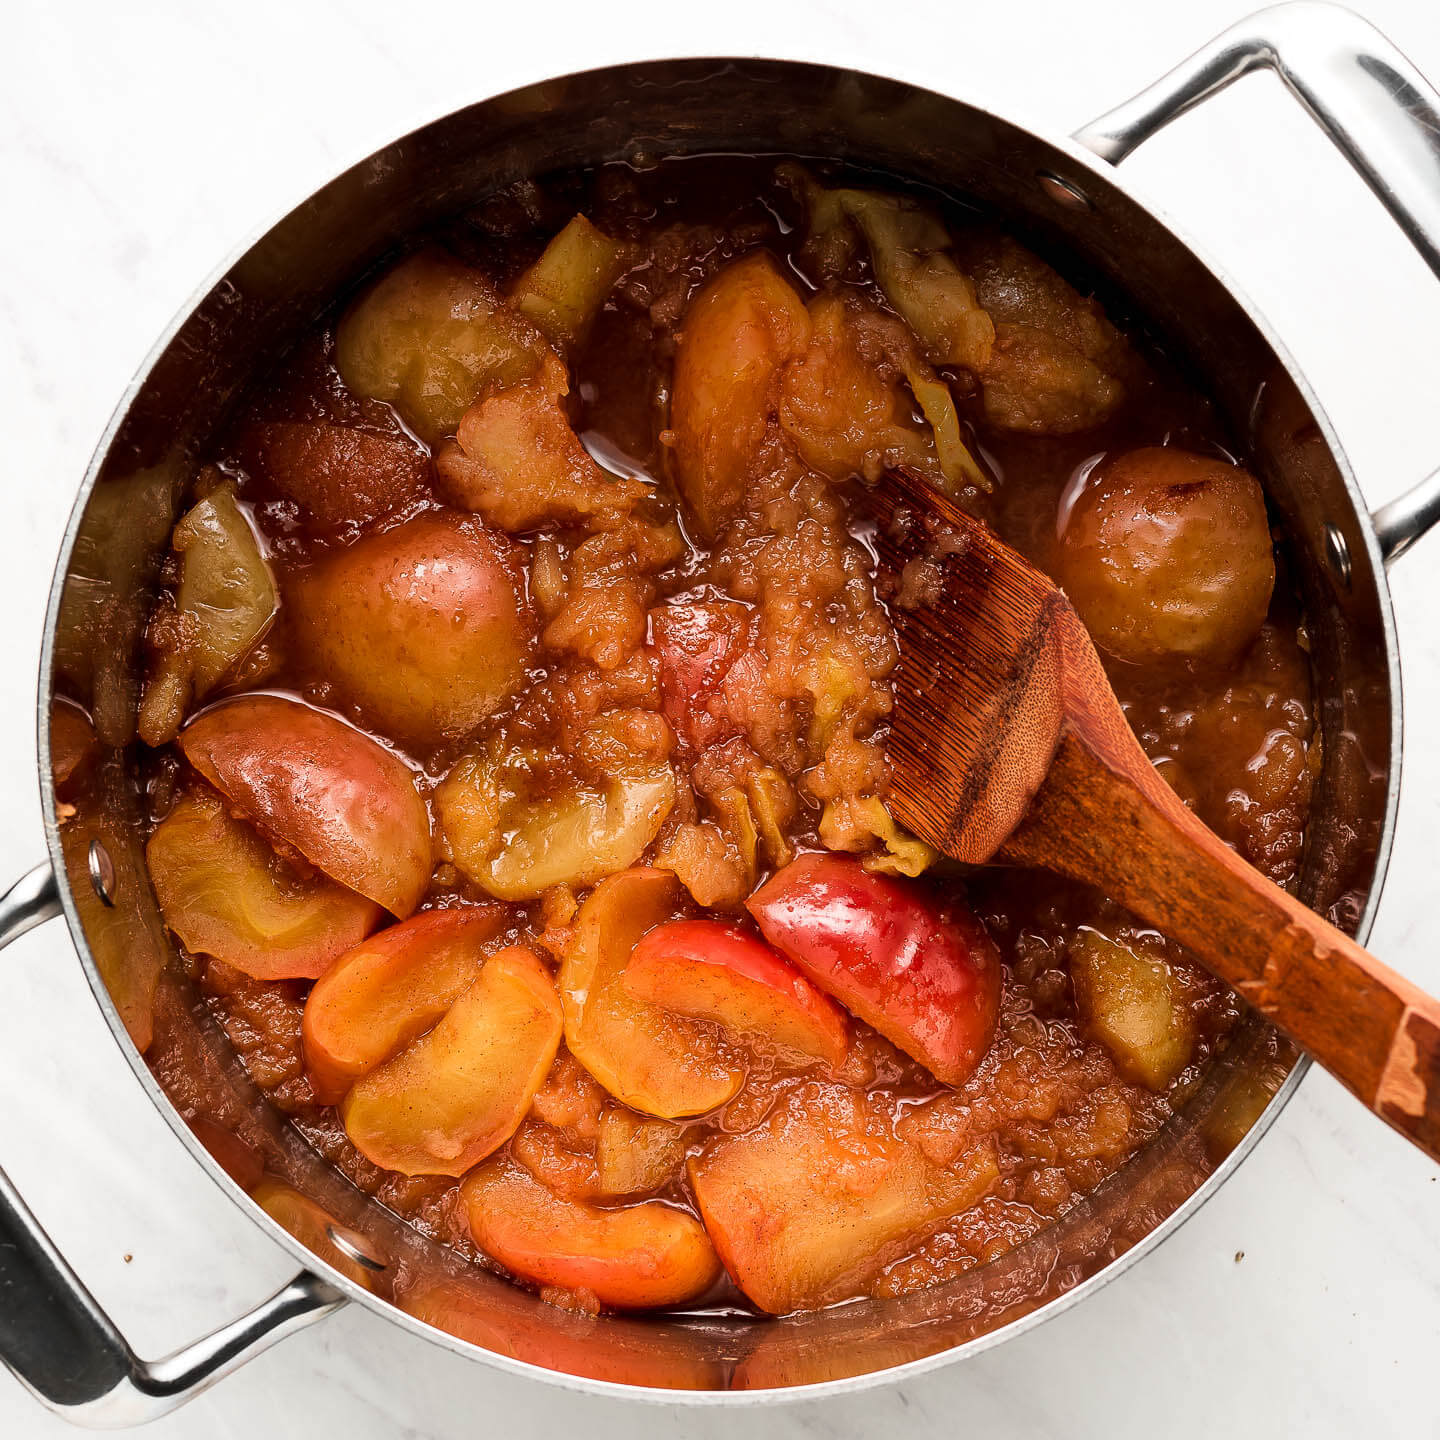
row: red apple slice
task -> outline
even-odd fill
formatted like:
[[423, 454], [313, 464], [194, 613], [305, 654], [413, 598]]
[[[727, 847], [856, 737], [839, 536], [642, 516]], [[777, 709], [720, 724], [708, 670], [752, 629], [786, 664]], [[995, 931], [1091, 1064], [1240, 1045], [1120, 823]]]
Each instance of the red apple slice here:
[[324, 873], [403, 918], [414, 910], [426, 888], [433, 865], [428, 812], [406, 763], [362, 732], [333, 715], [280, 695], [258, 694], [226, 700], [205, 710], [180, 733], [179, 744], [190, 763], [268, 836], [294, 848]]
[[564, 1007], [566, 1042], [573, 1055], [612, 1095], [635, 1110], [668, 1119], [703, 1113], [728, 1102], [743, 1084], [744, 1072], [726, 1061], [713, 1034], [700, 1025], [633, 997], [620, 981], [635, 944], [648, 931], [671, 916], [680, 900], [680, 885], [672, 873], [642, 866], [614, 875], [599, 884], [579, 912], [560, 970], [560, 988]]
[[949, 1085], [959, 1084], [972, 1072], [993, 1040], [999, 1009], [1001, 966], [998, 952], [982, 924], [957, 901], [941, 906], [927, 889], [910, 881], [867, 871], [853, 858], [832, 854], [805, 854], [780, 871], [746, 902], [765, 937], [822, 989]]
[[504, 917], [499, 908], [467, 907], [420, 913], [369, 938], [341, 957], [311, 990], [303, 1015], [303, 1036], [306, 1065], [316, 1097], [324, 1104], [337, 1104], [356, 1081], [433, 1027], [478, 977], [482, 964], [481, 946], [498, 932]]
[[500, 1158], [473, 1172], [460, 1191], [473, 1239], [482, 1250], [516, 1274], [537, 1284], [592, 1292], [603, 1305], [627, 1310], [681, 1304], [706, 1292], [720, 1275], [720, 1266], [704, 1227], [689, 1214], [657, 1200], [609, 1210], [556, 1195], [513, 1160]]
[[844, 1060], [848, 1036], [844, 1012], [771, 947], [733, 925], [709, 920], [677, 920], [660, 926], [646, 934], [633, 951], [623, 973], [623, 986], [633, 996], [678, 1014], [716, 1022], [736, 1039], [758, 1036], [785, 1049], [836, 1067]]
[[549, 973], [531, 950], [512, 946], [487, 960], [479, 977], [429, 1034], [356, 1082], [340, 1111], [350, 1140], [373, 1164], [408, 1175], [432, 1174], [460, 1176], [510, 1138], [524, 1118], [555, 1057], [562, 1034], [561, 1006]]

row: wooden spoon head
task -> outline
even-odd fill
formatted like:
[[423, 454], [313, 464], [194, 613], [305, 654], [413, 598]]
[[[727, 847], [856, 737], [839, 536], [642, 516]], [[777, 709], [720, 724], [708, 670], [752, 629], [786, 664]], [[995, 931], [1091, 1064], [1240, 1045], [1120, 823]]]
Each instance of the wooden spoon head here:
[[889, 749], [893, 772], [888, 801], [897, 821], [947, 855], [968, 863], [985, 863], [1018, 825], [1052, 763], [1065, 713], [1065, 640], [1070, 627], [1080, 622], [1055, 584], [946, 496], [907, 471], [893, 471], [880, 481], [868, 501], [877, 526], [872, 540], [883, 567], [899, 578], [899, 589], [890, 602], [900, 647]]

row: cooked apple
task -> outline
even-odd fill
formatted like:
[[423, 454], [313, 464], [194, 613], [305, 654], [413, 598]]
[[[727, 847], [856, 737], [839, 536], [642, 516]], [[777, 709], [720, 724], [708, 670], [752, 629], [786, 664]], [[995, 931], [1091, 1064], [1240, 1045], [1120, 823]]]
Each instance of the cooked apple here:
[[733, 925], [711, 920], [677, 920], [655, 927], [638, 942], [623, 972], [623, 986], [632, 996], [680, 1015], [713, 1021], [739, 1041], [758, 1039], [768, 1047], [838, 1067], [845, 1055], [848, 1037], [844, 1012], [771, 947]]
[[404, 762], [360, 731], [331, 714], [279, 695], [256, 694], [218, 703], [202, 712], [180, 733], [179, 744], [188, 761], [266, 835], [292, 847], [323, 872], [403, 918], [416, 908], [433, 870], [428, 811]]
[[175, 739], [187, 705], [206, 696], [246, 655], [269, 626], [279, 606], [275, 580], [247, 516], [236, 501], [233, 483], [223, 482], [186, 512], [172, 533], [172, 547], [179, 558], [179, 581], [170, 631], [149, 676], [137, 724], [142, 740], [155, 747]]
[[1266, 618], [1276, 577], [1271, 534], [1262, 487], [1248, 471], [1227, 461], [1158, 445], [1107, 456], [1091, 471], [1082, 490], [1066, 511], [1056, 558], [1057, 576], [1099, 647], [1138, 666], [1182, 660], [1227, 665], [1252, 643]]
[[322, 876], [301, 877], [253, 828], [228, 814], [220, 795], [198, 787], [182, 798], [155, 830], [146, 847], [147, 864], [166, 924], [192, 953], [212, 956], [259, 980], [321, 976], [333, 962], [375, 928], [384, 913], [378, 904]]
[[657, 607], [650, 612], [650, 626], [659, 661], [662, 706], [675, 731], [699, 752], [730, 737], [746, 735], [755, 716], [764, 714], [767, 700], [766, 656], [755, 634], [749, 608], [736, 601], [699, 602], [676, 600]]
[[466, 1180], [461, 1193], [473, 1240], [482, 1250], [517, 1274], [540, 1285], [591, 1291], [603, 1305], [623, 1309], [676, 1305], [700, 1296], [719, 1278], [720, 1267], [705, 1229], [690, 1215], [662, 1202], [652, 1201], [612, 1210], [557, 1196], [511, 1159], [496, 1159], [477, 1170]]
[[686, 1145], [684, 1127], [667, 1121], [643, 1118], [624, 1107], [610, 1105], [600, 1115], [596, 1145], [597, 1194], [614, 1197], [657, 1191], [678, 1173], [683, 1165]]
[[426, 514], [331, 553], [301, 576], [286, 595], [294, 607], [293, 631], [300, 654], [387, 736], [426, 745], [464, 738], [520, 685], [535, 638], [535, 625], [526, 600], [524, 568], [517, 546], [477, 518], [446, 511]]
[[423, 250], [389, 269], [343, 316], [336, 332], [335, 363], [346, 385], [356, 394], [393, 404], [410, 427], [430, 445], [454, 433], [463, 414], [486, 384], [511, 385], [532, 375], [547, 347], [538, 332], [506, 303], [486, 277], [437, 248]]
[[675, 773], [666, 761], [625, 760], [625, 768], [590, 783], [581, 780], [557, 753], [529, 749], [497, 759], [491, 751], [463, 757], [435, 792], [441, 830], [457, 867], [488, 893], [506, 901], [534, 898], [556, 885], [584, 888], [635, 863], [660, 830], [676, 799]]
[[425, 492], [430, 470], [429, 458], [422, 447], [403, 433], [383, 434], [339, 424], [316, 421], [258, 422], [245, 428], [239, 440], [239, 459], [252, 474], [259, 475], [325, 525], [364, 524], [396, 510]]
[[1068, 943], [1069, 968], [1079, 1009], [1091, 1033], [1105, 1046], [1126, 1078], [1160, 1092], [1189, 1064], [1195, 1048], [1194, 1018], [1184, 1004], [1174, 973], [1164, 959], [1145, 955], [1091, 930], [1080, 930]]
[[904, 879], [866, 871], [856, 859], [833, 854], [807, 854], [796, 859], [760, 888], [746, 903], [766, 939], [842, 1005], [924, 1065], [946, 1084], [959, 1084], [972, 1072], [993, 1040], [998, 1014], [1001, 980], [1000, 956], [983, 926], [958, 901], [940, 905], [925, 888]]
[[783, 364], [803, 351], [808, 337], [808, 318], [803, 302], [769, 255], [758, 251], [722, 269], [690, 303], [675, 360], [671, 410], [676, 484], [706, 538], [713, 538], [744, 501], [748, 472], [763, 441], [771, 413], [774, 381]]
[[689, 1162], [691, 1179], [705, 1225], [728, 1271], [753, 1302], [770, 1313], [780, 1314], [854, 1297], [889, 1262], [902, 1256], [932, 1229], [978, 1202], [999, 1177], [994, 1154], [987, 1143], [947, 1167], [929, 1163], [918, 1148], [895, 1137], [888, 1123], [875, 1123], [863, 1097], [844, 1087], [813, 1084], [788, 1097], [760, 1126], [742, 1135], [722, 1138], [709, 1152]]
[[435, 460], [443, 491], [455, 504], [478, 513], [511, 534], [547, 527], [583, 525], [605, 530], [652, 493], [652, 486], [636, 478], [613, 476], [601, 468], [580, 443], [563, 405], [571, 381], [563, 363], [549, 354], [534, 377], [482, 398], [465, 413], [453, 444], [442, 447]]
[[547, 245], [540, 257], [517, 280], [509, 297], [518, 313], [533, 322], [554, 344], [571, 348], [584, 338], [610, 291], [626, 268], [628, 257], [626, 245], [603, 234], [583, 215], [577, 214]]
[[637, 1111], [667, 1119], [703, 1113], [728, 1102], [743, 1084], [744, 1071], [725, 1060], [714, 1035], [702, 1026], [633, 997], [622, 984], [623, 971], [637, 942], [646, 932], [672, 916], [681, 898], [680, 883], [667, 871], [635, 867], [600, 883], [580, 910], [559, 971], [567, 1045], [572, 1053], [613, 1096]]
[[561, 1006], [550, 974], [530, 949], [513, 946], [486, 960], [478, 980], [459, 998], [433, 1030], [354, 1084], [340, 1111], [350, 1140], [373, 1164], [408, 1175], [432, 1174], [460, 1176], [504, 1143], [519, 1126], [554, 1059], [562, 1034]]
[[500, 910], [490, 907], [468, 907], [420, 913], [358, 944], [329, 969], [308, 995], [302, 1024], [306, 1067], [317, 1099], [326, 1104], [337, 1104], [356, 1081], [434, 1026], [477, 978], [483, 962], [481, 947], [498, 932], [505, 918]]

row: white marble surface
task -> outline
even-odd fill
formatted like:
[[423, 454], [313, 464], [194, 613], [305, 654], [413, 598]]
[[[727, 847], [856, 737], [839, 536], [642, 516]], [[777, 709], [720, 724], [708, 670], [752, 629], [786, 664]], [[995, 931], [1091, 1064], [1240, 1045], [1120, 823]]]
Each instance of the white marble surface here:
[[[1122, 98], [1248, 8], [1243, 0], [1004, 0], [910, 0], [902, 7], [833, 0], [518, 5], [360, 0], [92, 4], [5, 0], [0, 65], [0, 477], [7, 513], [0, 535], [0, 801], [0, 877], [20, 873], [42, 854], [33, 758], [34, 675], [50, 568], [78, 477], [125, 380], [174, 309], [233, 244], [340, 168], [416, 122], [520, 81], [612, 60], [665, 53], [766, 53], [852, 62], [976, 96], [1054, 129], [1070, 129]], [[803, 1402], [746, 1413], [641, 1410], [486, 1371], [353, 1310], [282, 1346], [154, 1430], [165, 1440], [231, 1435], [409, 1437], [663, 1434], [783, 1440], [905, 1431], [917, 1437], [1194, 1434], [1440, 1434], [1433, 1375], [1440, 1338], [1440, 1191], [1435, 1170], [1369, 1118], [1323, 1075], [1313, 1075], [1244, 1169], [1185, 1230], [1097, 1298], [1000, 1350], [918, 1380], [838, 1402]], [[1440, 291], [1370, 197], [1270, 79], [1253, 79], [1146, 147], [1127, 168], [1264, 306], [1313, 380], [1373, 502], [1384, 501], [1440, 462], [1434, 358]], [[93, 1007], [64, 933], [52, 925], [0, 957], [0, 1160], [125, 1332], [147, 1354], [181, 1343], [266, 1294], [291, 1267], [193, 1168], [135, 1086]], [[1439, 537], [1399, 566], [1394, 585], [1407, 677], [1409, 751], [1395, 860], [1373, 944], [1397, 967], [1440, 988], [1434, 867], [1440, 836], [1440, 644], [1431, 623], [1440, 604]], [[1358, 0], [1425, 70], [1440, 79], [1440, 8], [1431, 0]], [[0, 1372], [0, 1436], [38, 1440], [65, 1431]]]

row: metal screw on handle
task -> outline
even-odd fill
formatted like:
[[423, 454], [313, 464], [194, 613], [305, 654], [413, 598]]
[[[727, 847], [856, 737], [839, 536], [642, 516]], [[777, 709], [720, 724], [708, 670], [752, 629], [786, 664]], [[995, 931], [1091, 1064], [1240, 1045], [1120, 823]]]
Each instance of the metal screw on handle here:
[[[1373, 190], [1433, 272], [1440, 278], [1440, 96], [1429, 82], [1379, 31], [1352, 11], [1320, 0], [1294, 0], [1245, 17], [1134, 97], [1075, 132], [1074, 139], [1107, 161], [1118, 163], [1159, 130], [1243, 76], [1259, 69], [1275, 73]], [[1383, 560], [1390, 564], [1440, 519], [1440, 472], [1435, 473], [1372, 516]]]

